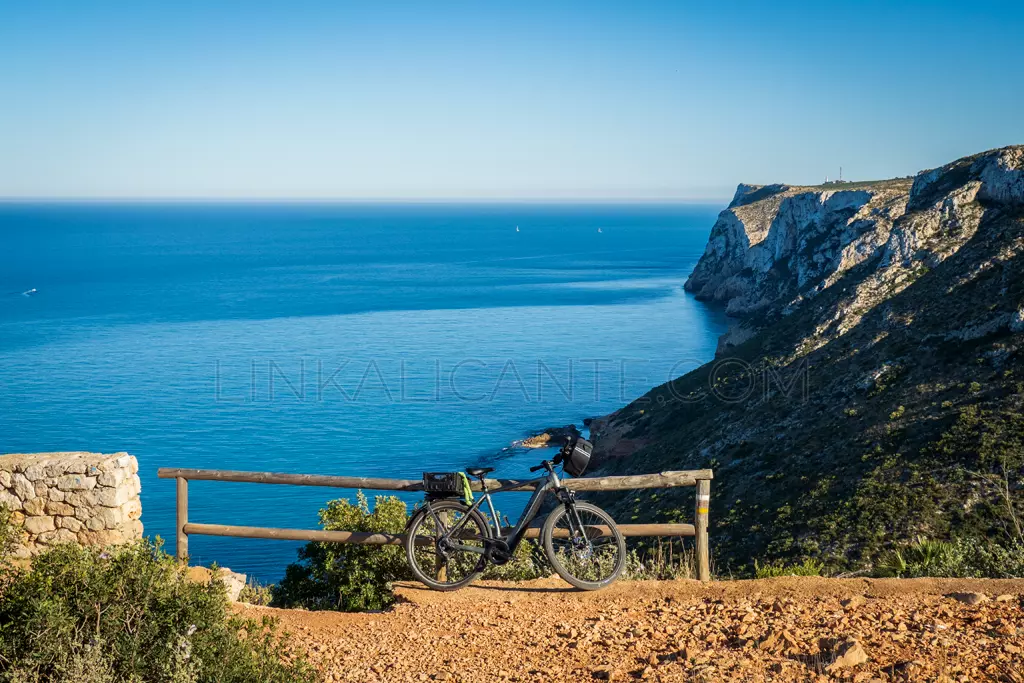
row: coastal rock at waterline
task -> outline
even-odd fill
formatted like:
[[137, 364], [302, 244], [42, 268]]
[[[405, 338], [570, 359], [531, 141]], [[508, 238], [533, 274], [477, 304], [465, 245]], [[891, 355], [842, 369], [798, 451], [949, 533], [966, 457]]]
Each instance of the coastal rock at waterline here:
[[546, 429], [515, 444], [524, 448], [536, 448], [559, 447], [563, 445], [569, 438], [578, 438], [581, 434], [578, 428], [574, 425], [570, 424], [565, 426]]

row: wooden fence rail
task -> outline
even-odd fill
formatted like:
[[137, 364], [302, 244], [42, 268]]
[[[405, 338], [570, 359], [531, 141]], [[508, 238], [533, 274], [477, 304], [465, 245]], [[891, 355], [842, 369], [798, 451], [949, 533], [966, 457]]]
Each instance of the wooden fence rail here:
[[[383, 545], [402, 545], [406, 535], [377, 533], [273, 528], [190, 523], [188, 519], [188, 480], [196, 480], [331, 487], [336, 488], [414, 492], [423, 490], [422, 480], [410, 480], [261, 472], [168, 468], [159, 468], [158, 478], [175, 479], [177, 488], [176, 553], [179, 560], [186, 561], [188, 554], [188, 535], [199, 535]], [[564, 485], [576, 491], [608, 491], [693, 486], [697, 488], [694, 524], [623, 524], [617, 526], [624, 536], [694, 536], [698, 576], [702, 582], [710, 579], [708, 539], [708, 510], [712, 470], [691, 470], [638, 475], [564, 479]], [[487, 480], [488, 489], [516, 483], [520, 480]], [[519, 486], [509, 491], [530, 492], [536, 485], [524, 479]], [[540, 529], [527, 530], [526, 538], [537, 538]], [[481, 490], [479, 482], [472, 481], [473, 490]]]

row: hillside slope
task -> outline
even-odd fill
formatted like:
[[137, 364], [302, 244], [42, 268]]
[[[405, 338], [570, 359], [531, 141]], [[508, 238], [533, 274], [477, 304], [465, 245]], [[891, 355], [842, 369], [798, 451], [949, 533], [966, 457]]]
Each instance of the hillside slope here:
[[[736, 328], [721, 341], [717, 360], [654, 390], [623, 409], [592, 424], [598, 468], [607, 473], [714, 467], [711, 539], [719, 569], [749, 565], [753, 559], [820, 557], [837, 567], [867, 566], [884, 550], [914, 538], [969, 537], [1003, 545], [1024, 539], [1024, 420], [1021, 416], [1024, 388], [1024, 147], [1010, 147], [969, 157], [905, 180], [859, 185], [856, 190], [741, 186], [732, 205], [718, 217], [705, 253], [685, 286], [702, 298], [722, 303], [738, 319]], [[690, 519], [693, 493], [677, 490], [628, 500], [605, 500], [619, 519], [636, 521]]]

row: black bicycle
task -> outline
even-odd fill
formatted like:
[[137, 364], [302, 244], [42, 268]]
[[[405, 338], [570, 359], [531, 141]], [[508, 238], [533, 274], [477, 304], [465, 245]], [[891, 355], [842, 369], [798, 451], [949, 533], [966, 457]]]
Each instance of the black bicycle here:
[[[424, 487], [428, 494], [424, 506], [414, 514], [407, 528], [406, 553], [412, 571], [418, 580], [434, 590], [451, 591], [464, 587], [479, 577], [489, 563], [504, 565], [512, 558], [548, 493], [553, 492], [560, 503], [546, 518], [540, 536], [546, 556], [557, 573], [571, 585], [584, 590], [595, 590], [608, 586], [618, 578], [625, 566], [626, 552], [624, 539], [611, 516], [593, 504], [576, 500], [574, 492], [563, 485], [554, 467], [561, 464], [565, 473], [580, 477], [589, 462], [592, 445], [581, 438], [570, 440], [552, 461], [546, 460], [529, 471], [546, 470], [545, 476], [525, 482], [515, 481], [489, 491], [484, 476], [494, 468], [467, 468], [465, 473], [480, 480], [483, 494], [471, 503], [468, 482], [460, 473], [424, 473]], [[534, 484], [535, 490], [517, 524], [509, 530], [501, 527], [491, 495]], [[490, 521], [481, 510], [485, 500], [490, 512]]]

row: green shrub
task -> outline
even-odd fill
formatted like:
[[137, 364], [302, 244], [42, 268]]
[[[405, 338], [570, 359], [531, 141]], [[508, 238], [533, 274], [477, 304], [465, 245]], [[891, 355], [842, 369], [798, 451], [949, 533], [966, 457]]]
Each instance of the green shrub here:
[[21, 532], [20, 528], [13, 520], [13, 513], [5, 506], [0, 505], [0, 564], [4, 563], [9, 560], [10, 555], [13, 551], [14, 547], [18, 542]]
[[[392, 590], [393, 581], [411, 578], [403, 547], [312, 542], [299, 549], [299, 562], [287, 566], [284, 579], [272, 589], [274, 606], [351, 611], [379, 610], [390, 606], [395, 600]], [[405, 503], [394, 496], [377, 496], [371, 513], [365, 494], [359, 491], [355, 505], [346, 499], [330, 501], [320, 512], [320, 522], [324, 529], [399, 534], [404, 532], [408, 516]]]
[[622, 580], [664, 580], [691, 579], [697, 576], [693, 549], [685, 548], [681, 541], [658, 539], [653, 542], [645, 541], [628, 550]]
[[288, 638], [279, 633], [272, 619], [257, 621], [231, 615], [222, 584], [203, 585], [188, 581], [181, 566], [149, 541], [142, 541], [105, 552], [65, 543], [34, 557], [30, 568], [4, 567], [0, 591], [0, 680], [9, 683], [51, 682], [60, 683], [97, 683], [157, 681], [198, 683], [263, 681], [284, 683], [317, 680], [300, 656], [293, 664], [285, 663], [280, 654], [290, 648]]
[[805, 559], [801, 564], [786, 566], [779, 562], [770, 563], [762, 566], [757, 560], [754, 561], [755, 577], [759, 579], [786, 576], [823, 576], [824, 565], [822, 562], [812, 559]]
[[981, 542], [977, 539], [959, 538], [949, 541], [931, 540], [920, 538], [915, 542], [904, 548], [885, 553], [876, 564], [875, 571], [876, 576], [904, 578], [930, 577], [979, 578], [1024, 578], [1024, 543], [1014, 541], [1004, 545], [990, 540]]
[[265, 585], [254, 579], [249, 578], [239, 593], [237, 600], [239, 602], [260, 606], [267, 606], [271, 604], [273, 596], [273, 585]]

